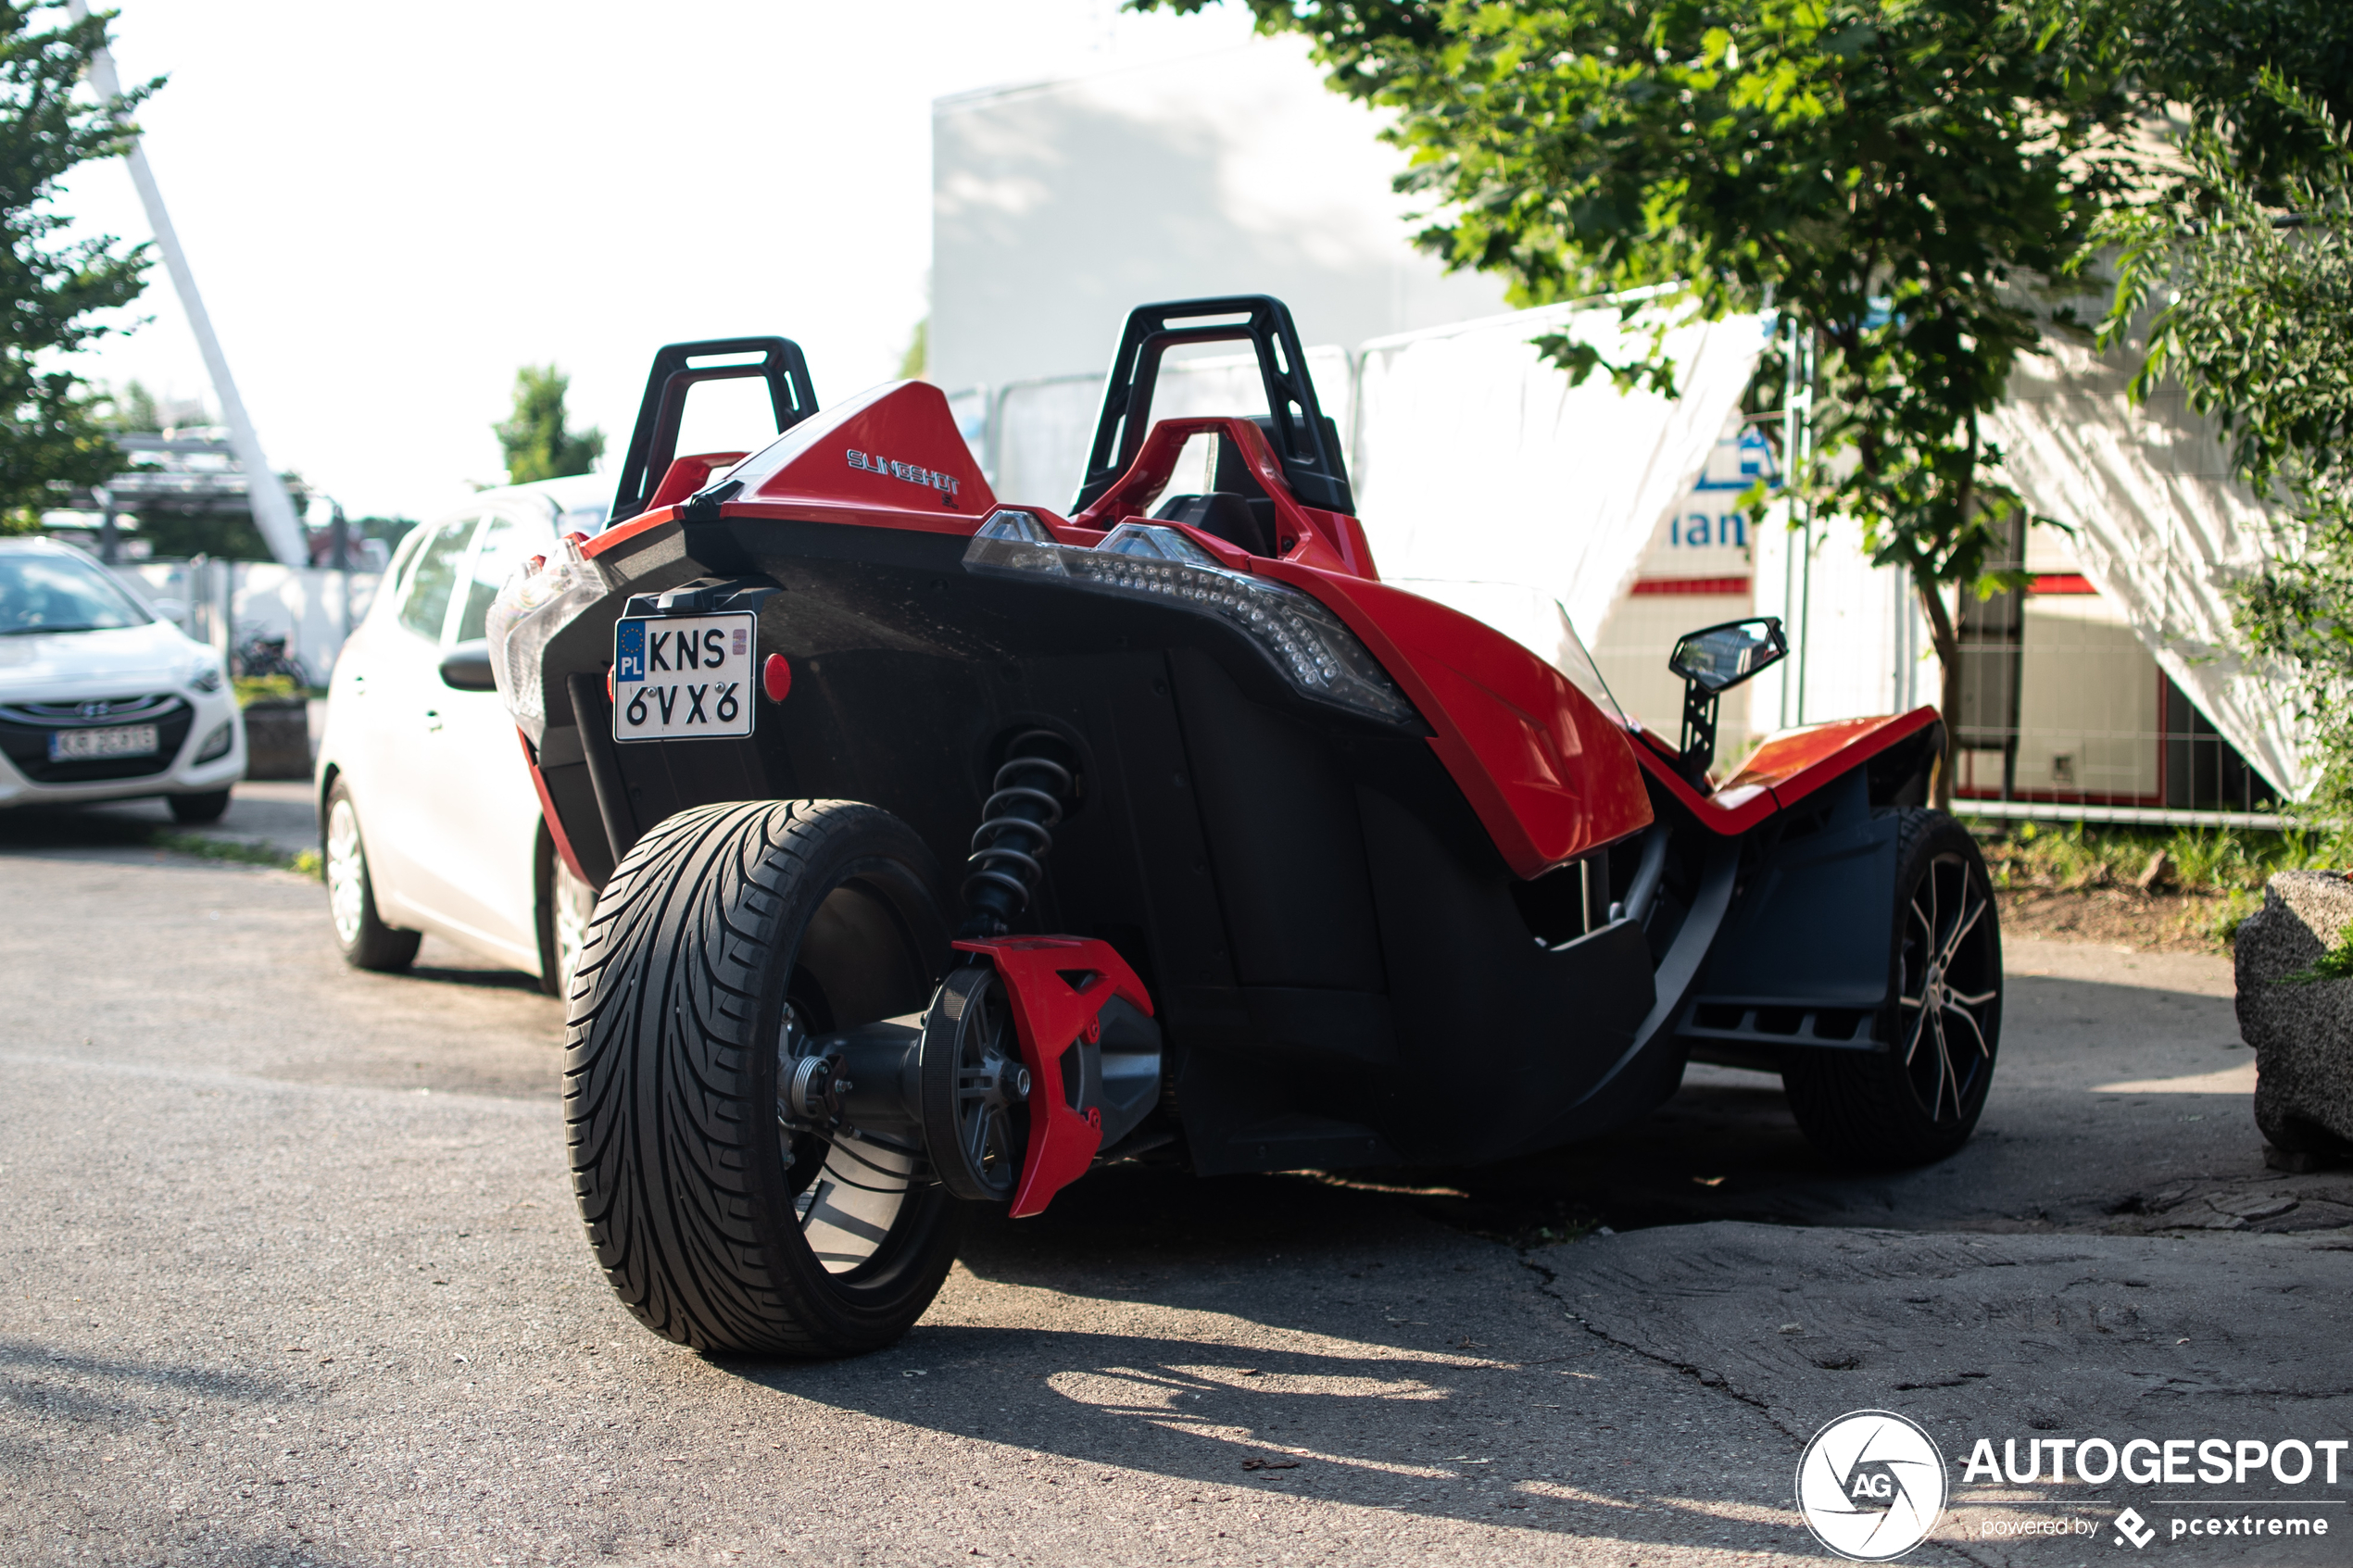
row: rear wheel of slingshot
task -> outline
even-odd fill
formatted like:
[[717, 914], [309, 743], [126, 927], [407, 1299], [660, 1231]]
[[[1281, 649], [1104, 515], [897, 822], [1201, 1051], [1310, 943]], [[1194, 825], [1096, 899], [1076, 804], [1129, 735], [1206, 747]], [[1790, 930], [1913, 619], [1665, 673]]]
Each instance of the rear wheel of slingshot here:
[[922, 1010], [950, 951], [936, 863], [912, 828], [883, 810], [857, 803], [800, 801], [700, 807], [662, 822], [631, 851], [596, 903], [569, 1022], [565, 1102], [575, 1190], [598, 1260], [625, 1305], [655, 1333], [707, 1351], [825, 1357], [875, 1349], [900, 1336], [935, 1297], [955, 1250], [959, 1205], [929, 1176], [917, 1149], [895, 1138], [791, 1122], [780, 1098], [818, 1037]]
[[1982, 858], [1970, 834], [1944, 813], [1907, 808], [1899, 825], [1891, 960], [1894, 1000], [1880, 1018], [1879, 1036], [1894, 1044], [1886, 1053], [1815, 1049], [1794, 1054], [1783, 1075], [1792, 1109], [1807, 1139], [1828, 1156], [1853, 1164], [1887, 1167], [1921, 1165], [1955, 1153], [1969, 1138], [1985, 1102], [1998, 1048], [2003, 978], [1996, 910]]

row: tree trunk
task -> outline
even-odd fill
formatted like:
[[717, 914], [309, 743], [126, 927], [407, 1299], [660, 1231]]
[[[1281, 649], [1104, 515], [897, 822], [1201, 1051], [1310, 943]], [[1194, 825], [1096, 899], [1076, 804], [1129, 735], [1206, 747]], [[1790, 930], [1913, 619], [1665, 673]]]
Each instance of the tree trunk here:
[[1936, 809], [1950, 812], [1952, 806], [1953, 778], [1957, 755], [1955, 731], [1961, 696], [1961, 671], [1958, 643], [1954, 618], [1944, 600], [1940, 584], [1916, 578], [1916, 590], [1931, 624], [1931, 640], [1942, 671], [1939, 711], [1944, 726], [1944, 747], [1937, 761], [1931, 779], [1931, 803]]

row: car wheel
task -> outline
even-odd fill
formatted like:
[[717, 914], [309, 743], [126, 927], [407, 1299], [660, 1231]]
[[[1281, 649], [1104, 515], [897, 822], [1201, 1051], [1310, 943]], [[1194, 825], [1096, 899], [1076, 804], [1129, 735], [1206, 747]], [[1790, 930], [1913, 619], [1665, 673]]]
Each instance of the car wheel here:
[[864, 1353], [896, 1341], [931, 1303], [953, 1257], [962, 1206], [923, 1173], [920, 1152], [874, 1136], [786, 1127], [779, 1094], [810, 1038], [924, 1010], [951, 951], [936, 862], [913, 830], [891, 814], [861, 803], [797, 801], [700, 807], [667, 819], [630, 851], [598, 900], [570, 1010], [564, 1100], [575, 1192], [593, 1248], [620, 1299], [652, 1331], [701, 1350], [807, 1357]]
[[542, 948], [542, 989], [547, 995], [561, 999], [569, 997], [574, 977], [578, 973], [597, 897], [596, 889], [573, 872], [549, 842], [542, 846], [547, 868], [542, 883], [543, 911], [540, 923]]
[[1881, 1015], [1878, 1033], [1893, 1048], [1872, 1052], [1821, 1049], [1795, 1052], [1783, 1075], [1793, 1111], [1810, 1143], [1841, 1162], [1877, 1167], [1916, 1166], [1947, 1157], [1969, 1138], [1986, 1100], [1998, 1047], [2003, 977], [1997, 913], [1983, 859], [1971, 834], [1942, 812], [1906, 809], [1899, 825], [1891, 961], [1893, 1002]]
[[379, 972], [403, 972], [415, 960], [422, 934], [387, 926], [378, 916], [359, 816], [346, 785], [340, 778], [330, 790], [323, 846], [323, 869], [330, 897], [331, 916], [345, 960], [357, 968]]
[[199, 825], [216, 822], [222, 817], [231, 802], [232, 793], [228, 788], [199, 793], [172, 795], [169, 798], [170, 809], [176, 822], [183, 824]]

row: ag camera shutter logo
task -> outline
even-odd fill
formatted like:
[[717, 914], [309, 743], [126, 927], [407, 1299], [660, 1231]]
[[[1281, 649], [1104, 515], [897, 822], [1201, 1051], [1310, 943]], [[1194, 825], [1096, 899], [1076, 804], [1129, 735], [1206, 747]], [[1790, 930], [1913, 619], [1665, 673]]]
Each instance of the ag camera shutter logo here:
[[1826, 1424], [1812, 1438], [1800, 1461], [1796, 1477], [1796, 1504], [1815, 1537], [1832, 1553], [1857, 1562], [1887, 1562], [1905, 1555], [1927, 1537], [1942, 1514], [1947, 1499], [1947, 1473], [1940, 1451], [1924, 1429], [1906, 1418], [1882, 1410], [1851, 1412]]

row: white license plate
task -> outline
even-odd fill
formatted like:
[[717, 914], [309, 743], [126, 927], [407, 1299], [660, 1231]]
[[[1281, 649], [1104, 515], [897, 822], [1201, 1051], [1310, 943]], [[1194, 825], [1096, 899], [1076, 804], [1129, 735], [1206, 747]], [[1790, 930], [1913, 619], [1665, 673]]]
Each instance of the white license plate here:
[[52, 761], [82, 760], [150, 755], [159, 751], [158, 728], [152, 724], [50, 732], [47, 755]]
[[748, 736], [753, 732], [754, 664], [757, 652], [756, 620], [749, 612], [713, 615], [622, 619], [615, 628], [613, 735], [617, 741]]

